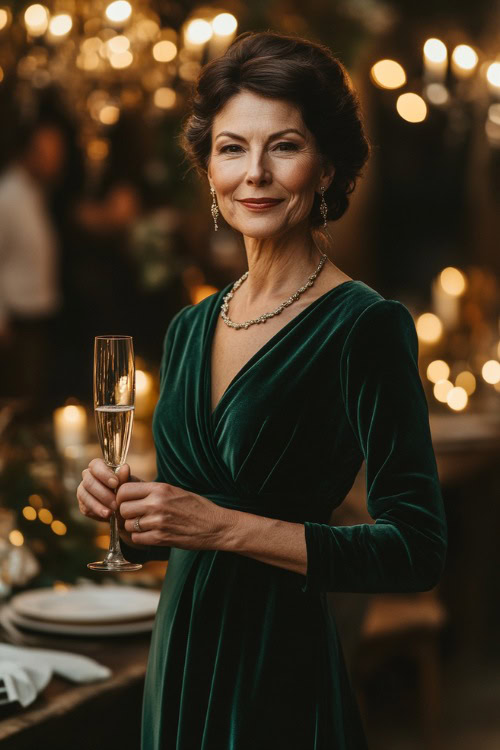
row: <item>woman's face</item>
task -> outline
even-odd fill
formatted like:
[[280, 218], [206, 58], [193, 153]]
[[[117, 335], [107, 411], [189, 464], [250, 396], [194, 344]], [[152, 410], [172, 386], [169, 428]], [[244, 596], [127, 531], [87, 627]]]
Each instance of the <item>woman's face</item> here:
[[[215, 189], [217, 202], [224, 219], [235, 229], [247, 237], [264, 238], [280, 235], [307, 219], [311, 211], [315, 194], [323, 184], [327, 188], [333, 178], [334, 168], [323, 169], [321, 157], [317, 150], [313, 135], [304, 125], [300, 111], [287, 100], [269, 99], [250, 92], [240, 92], [232, 97], [214, 119], [212, 127], [212, 145], [208, 169], [209, 185]], [[278, 198], [279, 203], [256, 210], [244, 205], [243, 199]]]

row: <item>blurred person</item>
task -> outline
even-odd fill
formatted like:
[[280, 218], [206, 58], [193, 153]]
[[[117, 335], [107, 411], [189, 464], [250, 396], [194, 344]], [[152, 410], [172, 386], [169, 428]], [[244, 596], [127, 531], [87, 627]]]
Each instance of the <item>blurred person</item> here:
[[46, 394], [49, 380], [51, 335], [62, 300], [59, 277], [59, 250], [55, 231], [48, 208], [50, 193], [63, 172], [67, 152], [65, 132], [59, 122], [47, 120], [38, 122], [20, 131], [15, 156], [0, 177], [0, 354], [2, 361], [0, 372], [0, 397], [20, 397], [36, 408], [41, 407]]
[[[201, 68], [182, 135], [187, 156], [211, 190], [214, 231], [222, 219], [238, 233], [246, 251], [248, 271], [223, 289], [180, 310], [165, 331], [160, 394], [153, 421], [158, 470], [155, 482], [141, 482], [125, 464], [116, 475], [99, 457], [90, 462], [76, 493], [81, 513], [102, 522], [116, 510], [123, 553], [130, 561], [169, 560], [155, 620], [143, 697], [141, 750], [277, 750], [283, 748], [365, 750], [368, 742], [349, 677], [334, 612], [328, 610], [326, 592], [406, 592], [431, 590], [441, 577], [447, 546], [447, 526], [430, 432], [427, 402], [418, 369], [418, 340], [412, 315], [400, 301], [388, 299], [360, 280], [350, 278], [317, 247], [330, 236], [320, 228], [342, 217], [369, 153], [357, 97], [344, 66], [327, 47], [298, 37], [268, 32], [243, 32], [224, 53]], [[327, 522], [353, 485], [364, 459], [366, 464], [367, 511], [375, 522], [333, 526]]]

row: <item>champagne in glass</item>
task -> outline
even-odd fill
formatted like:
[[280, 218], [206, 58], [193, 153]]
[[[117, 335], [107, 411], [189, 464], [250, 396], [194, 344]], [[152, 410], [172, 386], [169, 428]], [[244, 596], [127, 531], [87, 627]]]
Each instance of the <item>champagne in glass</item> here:
[[[94, 407], [98, 437], [106, 464], [116, 472], [125, 463], [131, 436], [134, 411], [135, 389], [135, 366], [132, 336], [109, 335], [95, 337], [94, 354]], [[142, 568], [142, 564], [129, 562], [124, 559], [120, 547], [116, 512], [112, 512], [110, 523], [110, 543], [108, 553], [103, 561], [88, 563], [88, 568], [106, 571], [132, 571]]]

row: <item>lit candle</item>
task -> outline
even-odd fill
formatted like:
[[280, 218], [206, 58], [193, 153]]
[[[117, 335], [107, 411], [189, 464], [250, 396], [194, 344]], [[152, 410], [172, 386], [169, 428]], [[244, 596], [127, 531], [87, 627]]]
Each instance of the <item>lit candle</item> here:
[[84, 407], [75, 405], [70, 405], [59, 408], [54, 411], [53, 420], [55, 441], [58, 449], [62, 454], [67, 447], [83, 445], [86, 441], [87, 437], [87, 416]]
[[441, 40], [434, 38], [430, 38], [425, 42], [423, 50], [423, 55], [425, 78], [427, 82], [441, 82], [445, 80], [448, 62], [448, 57], [446, 45]]
[[443, 287], [440, 276], [432, 282], [432, 305], [434, 313], [440, 318], [445, 328], [449, 329], [454, 327], [458, 324], [459, 320], [460, 304], [459, 297], [448, 293]]

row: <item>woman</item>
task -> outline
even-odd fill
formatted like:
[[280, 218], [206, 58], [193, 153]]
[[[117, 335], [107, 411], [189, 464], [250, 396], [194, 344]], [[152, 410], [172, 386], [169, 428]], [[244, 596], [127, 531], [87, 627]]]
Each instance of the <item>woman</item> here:
[[[201, 70], [190, 116], [184, 124], [183, 143], [188, 156], [210, 184], [215, 227], [220, 214], [243, 237], [249, 270], [238, 282], [177, 313], [167, 330], [161, 372], [161, 391], [153, 422], [159, 474], [155, 482], [128, 481], [128, 466], [122, 468], [116, 500], [122, 520], [121, 539], [124, 554], [132, 560], [170, 559], [152, 637], [143, 704], [142, 750], [214, 750], [361, 750], [367, 746], [335, 623], [326, 605], [326, 591], [369, 592], [425, 591], [437, 585], [446, 552], [446, 523], [429, 426], [427, 405], [417, 367], [418, 345], [413, 319], [403, 303], [387, 299], [361, 281], [350, 278], [318, 252], [315, 241], [327, 219], [340, 219], [369, 151], [355, 95], [343, 66], [326, 48], [302, 39], [267, 32], [241, 34], [223, 55]], [[96, 458], [85, 471], [78, 495], [81, 512], [96, 519], [109, 518], [117, 478]], [[376, 523], [347, 527], [327, 525], [331, 512], [346, 496], [365, 459], [369, 510]]]

